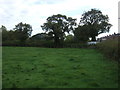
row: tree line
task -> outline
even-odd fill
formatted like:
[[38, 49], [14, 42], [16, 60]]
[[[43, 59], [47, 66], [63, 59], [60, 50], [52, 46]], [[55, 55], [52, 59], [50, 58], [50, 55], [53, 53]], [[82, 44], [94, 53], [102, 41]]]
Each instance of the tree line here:
[[85, 43], [91, 38], [91, 41], [96, 41], [96, 36], [97, 36], [102, 33], [109, 32], [110, 29], [112, 25], [109, 23], [109, 19], [108, 15], [103, 15], [101, 11], [96, 9], [92, 9], [88, 11], [83, 13], [80, 19], [80, 20], [79, 24], [76, 23], [76, 19], [72, 18], [73, 17], [68, 17], [65, 15], [60, 14], [54, 15], [51, 16], [46, 19], [46, 21], [41, 27], [44, 32], [45, 33], [39, 33], [35, 35], [31, 36], [31, 34], [33, 30], [31, 25], [29, 24], [24, 23], [20, 22], [20, 23], [14, 26], [16, 27], [12, 29], [14, 30], [7, 30], [7, 28], [6, 27], [2, 25], [0, 29], [2, 30], [2, 45], [5, 46], [37, 46], [54, 47], [62, 47], [65, 45], [66, 45], [70, 46], [76, 44], [81, 45]]

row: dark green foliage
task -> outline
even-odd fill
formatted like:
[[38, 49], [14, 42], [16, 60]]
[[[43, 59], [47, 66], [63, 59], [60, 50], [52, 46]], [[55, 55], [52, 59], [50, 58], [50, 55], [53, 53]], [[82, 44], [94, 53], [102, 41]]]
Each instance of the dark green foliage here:
[[98, 47], [101, 52], [105, 54], [103, 55], [105, 55], [111, 59], [118, 61], [120, 61], [120, 55], [119, 50], [120, 52], [120, 46], [119, 41], [120, 43], [120, 37], [118, 37], [114, 39], [109, 39], [107, 40], [97, 44]]
[[[5, 46], [25, 46], [50, 47], [54, 48], [71, 47], [75, 48], [78, 47], [86, 47], [86, 43], [89, 39], [91, 37], [93, 42], [94, 40], [95, 42], [97, 36], [102, 33], [108, 32], [112, 25], [108, 23], [109, 21], [109, 19], [107, 15], [103, 15], [101, 11], [100, 10], [92, 9], [90, 11], [83, 13], [81, 18], [80, 23], [77, 28], [76, 20], [71, 17], [67, 17], [66, 15], [56, 14], [58, 15], [53, 15], [47, 18], [46, 23], [43, 23], [42, 28], [45, 32], [43, 33], [39, 33], [30, 37], [32, 32], [32, 26], [28, 24], [25, 23], [25, 24], [21, 22], [17, 24], [13, 30], [6, 30], [8, 29], [4, 26], [1, 26], [0, 30], [2, 30], [2, 41], [3, 41], [2, 45]], [[70, 35], [66, 36], [66, 33]], [[71, 32], [71, 36], [70, 34]], [[73, 34], [75, 35], [72, 35]]]
[[5, 46], [25, 46], [25, 43], [27, 39], [28, 39], [31, 34], [32, 30], [32, 27], [28, 24], [25, 23], [24, 25], [21, 21], [21, 23], [17, 24], [14, 29], [15, 30], [7, 30], [5, 26], [1, 26], [2, 32], [2, 45]]
[[93, 38], [92, 39], [92, 41], [96, 41], [96, 37], [94, 36], [97, 36], [102, 33], [109, 32], [109, 28], [110, 29], [112, 25], [109, 23], [108, 24], [109, 20], [109, 17], [107, 15], [103, 15], [101, 11], [100, 10], [92, 9], [91, 10], [84, 13], [83, 13], [81, 18], [80, 23], [81, 26], [86, 25], [87, 26], [87, 30], [89, 34], [89, 37]]
[[61, 46], [63, 43], [65, 36], [65, 32], [69, 32], [68, 33], [72, 30], [73, 30], [73, 26], [77, 25], [76, 24], [75, 20], [76, 22], [76, 19], [72, 19], [71, 17], [64, 16], [66, 15], [56, 14], [58, 15], [54, 15], [52, 16], [47, 18], [47, 22], [42, 25], [44, 26], [41, 26], [44, 31], [47, 32], [49, 33], [47, 34], [49, 34], [53, 37], [54, 43], [56, 47], [61, 47]]
[[44, 33], [40, 33], [35, 35], [34, 35], [27, 40], [26, 41], [26, 46], [30, 46], [41, 47], [50, 47], [48, 48], [53, 47], [53, 40], [52, 39], [48, 34]]
[[21, 41], [21, 44], [25, 42], [29, 37], [30, 36], [31, 36], [32, 31], [32, 27], [28, 24], [25, 23], [24, 25], [21, 21], [19, 24], [15, 25], [14, 31], [15, 29], [14, 34], [16, 39]]
[[31, 38], [30, 36], [30, 40], [34, 40], [43, 41], [52, 40], [52, 39], [49, 34], [43, 33], [39, 33], [35, 35], [34, 34]]
[[87, 44], [83, 42], [79, 43], [74, 42], [72, 43], [66, 43], [66, 41], [63, 45], [64, 48], [87, 48], [89, 46]]
[[2, 40], [4, 41], [8, 40], [12, 40], [14, 38], [13, 35], [13, 31], [7, 31], [7, 28], [5, 26], [1, 26], [1, 28], [0, 28], [2, 32], [3, 36], [2, 34]]
[[66, 36], [65, 35], [65, 40], [63, 41], [67, 43], [71, 43], [76, 42], [74, 40], [74, 36], [70, 34]]
[[[15, 38], [15, 32], [11, 30], [9, 31], [3, 26], [1, 27], [2, 33], [2, 45], [5, 46], [3, 45], [8, 46], [15, 46], [20, 45], [20, 40], [17, 40], [16, 36]], [[4, 27], [4, 28], [3, 29], [3, 27]]]
[[76, 42], [87, 42], [89, 39], [88, 27], [85, 25], [83, 26], [79, 26], [75, 29], [74, 34], [75, 35], [74, 38]]

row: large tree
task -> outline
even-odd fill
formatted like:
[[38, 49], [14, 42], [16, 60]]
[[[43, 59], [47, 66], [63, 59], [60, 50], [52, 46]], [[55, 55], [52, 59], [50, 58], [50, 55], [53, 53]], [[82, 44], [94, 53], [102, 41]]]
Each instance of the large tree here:
[[0, 29], [2, 32], [2, 40], [4, 41], [10, 38], [10, 36], [8, 34], [7, 28], [6, 27], [2, 25]]
[[85, 42], [89, 40], [89, 38], [88, 27], [85, 25], [81, 26], [79, 26], [76, 28], [75, 29], [73, 33], [74, 33], [74, 38], [76, 42]]
[[15, 31], [11, 30], [7, 30], [7, 28], [6, 27], [2, 25], [0, 29], [2, 30], [2, 45], [15, 45], [17, 42], [15, 35]]
[[92, 41], [96, 41], [96, 36], [97, 36], [102, 33], [109, 32], [109, 28], [110, 29], [112, 25], [109, 23], [107, 22], [109, 22], [109, 18], [108, 15], [103, 15], [101, 11], [100, 10], [92, 9], [91, 10], [84, 13], [83, 13], [81, 18], [80, 23], [81, 26], [86, 25], [88, 27], [87, 30], [89, 34], [89, 37], [93, 38], [92, 39]]
[[44, 31], [45, 29], [46, 33], [47, 31], [49, 35], [53, 36], [54, 42], [56, 46], [58, 46], [63, 43], [65, 36], [65, 32], [69, 32], [68, 33], [75, 28], [72, 27], [76, 25], [76, 21], [75, 23], [76, 19], [72, 19], [71, 17], [64, 16], [66, 15], [56, 14], [58, 15], [54, 15], [52, 16], [47, 18], [47, 22], [42, 25], [44, 26], [41, 26]]
[[25, 23], [24, 25], [21, 21], [19, 24], [15, 25], [15, 29], [14, 27], [15, 33], [16, 39], [17, 39], [24, 43], [26, 39], [28, 39], [32, 32], [32, 26], [28, 24]]
[[[2, 40], [4, 40], [8, 37], [6, 35], [7, 31], [7, 28], [6, 27], [2, 25], [0, 28], [0, 45], [2, 45]], [[4, 35], [1, 34], [5, 33], [4, 34]]]

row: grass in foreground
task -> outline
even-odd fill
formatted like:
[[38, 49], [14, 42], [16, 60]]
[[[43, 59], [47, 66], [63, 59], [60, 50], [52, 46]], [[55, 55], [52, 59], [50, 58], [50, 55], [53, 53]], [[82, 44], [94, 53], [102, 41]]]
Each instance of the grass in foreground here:
[[25, 47], [3, 47], [3, 74], [2, 79], [3, 77], [3, 88], [116, 88], [118, 87], [117, 64], [116, 62], [107, 60], [103, 56], [103, 55], [96, 50], [92, 49], [83, 49], [65, 48], [59, 49], [45, 48]]

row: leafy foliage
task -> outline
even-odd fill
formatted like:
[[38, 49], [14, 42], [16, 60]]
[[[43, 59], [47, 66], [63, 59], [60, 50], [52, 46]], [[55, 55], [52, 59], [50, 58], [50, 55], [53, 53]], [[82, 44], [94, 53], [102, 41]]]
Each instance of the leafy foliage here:
[[32, 27], [28, 24], [25, 23], [24, 25], [21, 21], [21, 23], [17, 24], [14, 29], [15, 30], [6, 30], [8, 29], [4, 26], [1, 26], [2, 34], [2, 42], [3, 40], [2, 44], [5, 45], [16, 46], [25, 45], [26, 40], [28, 39], [31, 34], [32, 30]]
[[65, 36], [65, 41], [64, 39], [65, 42], [70, 43], [74, 42], [74, 36], [72, 34], [68, 34], [70, 35]]
[[108, 24], [109, 20], [109, 17], [107, 15], [103, 15], [101, 11], [100, 10], [92, 9], [91, 10], [84, 13], [83, 13], [81, 18], [80, 23], [81, 26], [86, 25], [88, 30], [89, 35], [92, 39], [92, 41], [95, 41], [96, 40], [95, 36], [97, 36], [102, 33], [109, 32], [109, 28], [110, 29], [112, 25], [109, 23]]
[[97, 44], [98, 47], [101, 52], [106, 56], [111, 59], [118, 61], [120, 61], [120, 57], [119, 54], [120, 56], [119, 50], [120, 52], [120, 46], [119, 41], [120, 43], [120, 37], [116, 37], [118, 38], [110, 39], [109, 39], [100, 43]]
[[52, 37], [53, 35], [54, 42], [56, 46], [57, 46], [63, 43], [65, 36], [65, 32], [69, 32], [68, 33], [72, 30], [73, 30], [73, 25], [74, 27], [76, 25], [75, 20], [77, 19], [73, 19], [70, 17], [67, 18], [65, 15], [57, 14], [58, 15], [54, 15], [52, 16], [47, 18], [47, 22], [42, 25], [44, 26], [41, 26], [44, 31], [45, 29], [45, 32], [48, 32]]
[[[21, 22], [14, 26], [16, 27], [12, 29], [14, 30], [6, 30], [8, 29], [4, 26], [1, 26], [2, 33], [3, 35], [2, 39], [3, 41], [3, 45], [16, 46], [40, 46], [45, 47], [43, 46], [52, 47], [65, 47], [70, 46], [74, 47], [78, 46], [78, 48], [80, 43], [82, 44], [86, 44], [86, 42], [90, 39], [88, 38], [92, 38], [92, 41], [95, 41], [97, 36], [102, 33], [108, 32], [112, 25], [108, 23], [109, 21], [109, 19], [107, 15], [103, 15], [101, 11], [100, 10], [92, 9], [90, 10], [92, 11], [88, 11], [84, 13], [83, 13], [81, 18], [80, 23], [78, 26], [76, 23], [76, 19], [71, 18], [73, 17], [67, 17], [66, 15], [56, 14], [58, 15], [53, 15], [47, 18], [46, 23], [42, 23], [44, 24], [40, 27], [43, 29], [44, 33], [39, 33], [30, 37], [32, 32], [32, 26], [29, 24], [25, 24]], [[69, 35], [71, 34], [75, 34], [73, 36]], [[68, 35], [68, 36], [65, 35], [69, 34]]]
[[27, 39], [28, 39], [31, 34], [32, 30], [32, 26], [30, 26], [30, 25], [25, 23], [24, 25], [21, 21], [19, 24], [15, 25], [14, 31], [15, 29], [15, 34], [16, 38], [22, 42], [23, 42]]
[[89, 39], [88, 27], [85, 25], [83, 26], [79, 26], [75, 29], [74, 33], [75, 37], [75, 41], [78, 42], [87, 42]]

